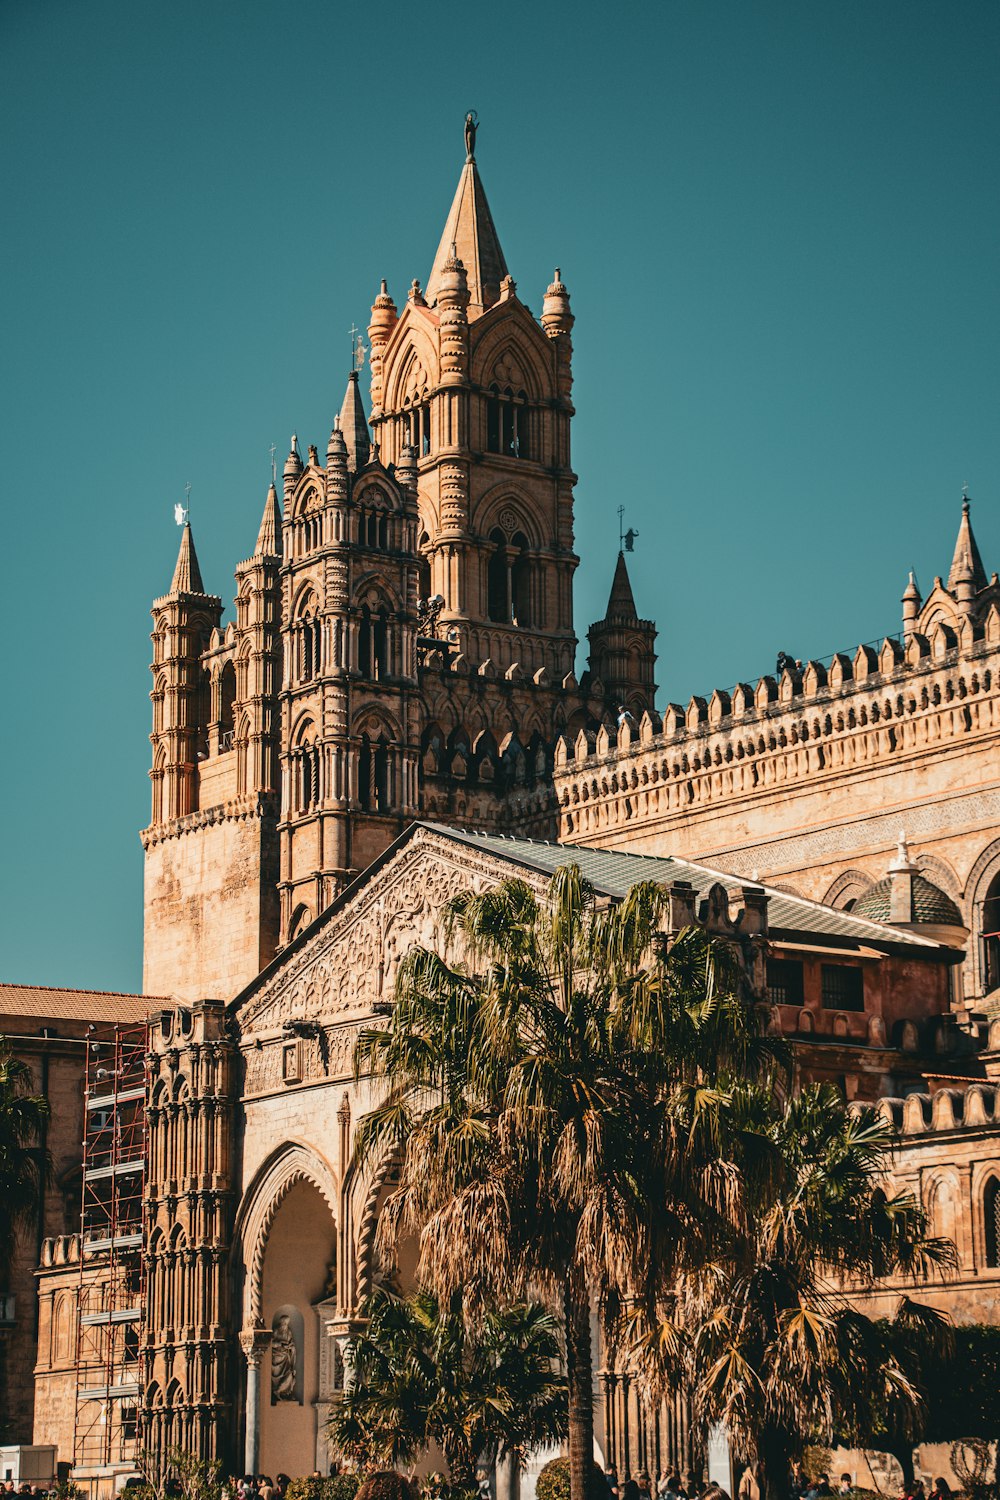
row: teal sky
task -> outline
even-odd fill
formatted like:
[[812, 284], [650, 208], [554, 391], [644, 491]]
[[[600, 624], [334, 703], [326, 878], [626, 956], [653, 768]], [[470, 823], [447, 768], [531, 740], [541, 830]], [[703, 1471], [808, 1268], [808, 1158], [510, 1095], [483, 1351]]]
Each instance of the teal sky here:
[[207, 586], [231, 601], [233, 565], [253, 547], [275, 442], [282, 458], [291, 432], [323, 447], [346, 382], [351, 322], [364, 325], [381, 275], [400, 303], [413, 276], [426, 277], [461, 166], [464, 112], [479, 110], [478, 161], [509, 266], [533, 311], [558, 263], [574, 306], [579, 634], [603, 611], [613, 571], [619, 502], [640, 534], [631, 568], [639, 610], [658, 619], [660, 705], [772, 670], [777, 649], [817, 657], [899, 629], [899, 598], [911, 565], [924, 589], [949, 563], [965, 481], [986, 568], [999, 567], [1000, 5], [990, 0], [661, 0], [655, 4], [365, 5], [299, 0], [4, 0], [0, 8], [0, 180], [3, 186], [1, 419], [6, 457], [2, 979], [132, 989], [141, 979], [141, 853], [136, 831], [148, 820], [149, 600], [168, 586], [179, 538], [171, 511], [191, 481], [193, 527]]

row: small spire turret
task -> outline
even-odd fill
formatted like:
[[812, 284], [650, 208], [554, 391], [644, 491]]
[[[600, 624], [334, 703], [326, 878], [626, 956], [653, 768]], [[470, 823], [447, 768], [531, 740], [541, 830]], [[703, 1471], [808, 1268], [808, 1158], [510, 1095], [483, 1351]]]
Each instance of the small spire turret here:
[[960, 605], [970, 605], [974, 594], [987, 586], [987, 576], [971, 526], [969, 497], [963, 495], [962, 516], [947, 585]]
[[542, 326], [548, 336], [553, 337], [570, 333], [575, 320], [570, 309], [569, 293], [561, 278], [560, 268], [556, 267], [553, 281], [547, 288], [543, 302], [541, 318]]
[[193, 540], [190, 522], [184, 524], [178, 556], [169, 592], [204, 595], [205, 591]]
[[254, 553], [254, 557], [264, 557], [281, 558], [283, 549], [282, 545], [281, 516], [275, 484], [273, 480], [269, 487]]
[[347, 388], [339, 417], [339, 426], [345, 440], [349, 469], [356, 474], [370, 461], [370, 435], [360, 392], [358, 372], [352, 369], [349, 376]]
[[371, 370], [370, 391], [373, 419], [381, 413], [383, 352], [398, 321], [398, 312], [392, 298], [388, 293], [386, 280], [382, 279], [379, 292], [372, 306], [368, 332], [370, 348], [370, 366]]
[[910, 570], [907, 584], [902, 597], [904, 637], [909, 638], [914, 632], [921, 604], [921, 595], [913, 570]]
[[292, 434], [290, 450], [284, 466], [283, 475], [283, 488], [286, 504], [294, 489], [296, 483], [303, 470], [303, 463], [299, 452], [297, 435]]

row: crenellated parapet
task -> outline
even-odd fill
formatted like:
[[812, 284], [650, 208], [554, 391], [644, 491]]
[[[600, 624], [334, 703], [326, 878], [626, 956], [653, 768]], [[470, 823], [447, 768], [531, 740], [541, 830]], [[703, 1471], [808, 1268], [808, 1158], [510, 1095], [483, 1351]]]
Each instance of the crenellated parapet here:
[[555, 787], [560, 809], [560, 837], [569, 841], [605, 838], [615, 829], [756, 797], [793, 785], [816, 782], [894, 761], [946, 743], [995, 734], [1000, 727], [1000, 610], [992, 603], [981, 626], [936, 624], [928, 636], [913, 632], [905, 644], [888, 637], [879, 649], [864, 644], [853, 653], [785, 668], [780, 677], [764, 676], [758, 682], [691, 698], [686, 707], [670, 703], [662, 717], [646, 712], [637, 725], [626, 718], [619, 726], [561, 739], [555, 751]]

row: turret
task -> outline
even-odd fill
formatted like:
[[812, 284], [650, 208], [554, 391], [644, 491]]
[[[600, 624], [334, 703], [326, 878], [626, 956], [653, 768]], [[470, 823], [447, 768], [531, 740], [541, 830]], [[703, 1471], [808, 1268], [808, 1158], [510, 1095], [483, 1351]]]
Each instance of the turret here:
[[915, 630], [921, 604], [921, 595], [912, 569], [909, 573], [907, 586], [902, 597], [903, 637], [908, 640]]
[[382, 408], [382, 369], [383, 351], [398, 321], [398, 312], [389, 292], [384, 278], [371, 310], [371, 319], [368, 329], [370, 348], [370, 368], [371, 372], [370, 395], [373, 418], [380, 416]]
[[962, 613], [967, 615], [972, 613], [972, 603], [976, 594], [987, 586], [987, 576], [971, 526], [970, 513], [970, 502], [967, 496], [963, 498], [962, 514], [947, 586], [954, 596]]
[[182, 817], [198, 808], [198, 764], [206, 753], [210, 707], [209, 682], [200, 662], [212, 631], [219, 626], [222, 610], [221, 597], [206, 595], [189, 522], [185, 523], [169, 592], [153, 602], [153, 704], [152, 825]]
[[543, 302], [541, 322], [546, 334], [551, 338], [570, 334], [575, 320], [570, 310], [569, 294], [565, 285], [562, 281], [560, 268], [556, 267], [553, 281], [547, 288]]
[[469, 335], [467, 314], [470, 298], [465, 266], [457, 256], [456, 247], [453, 243], [450, 255], [441, 268], [437, 302], [441, 332], [441, 384], [461, 385], [467, 376]]
[[326, 494], [328, 503], [346, 502], [348, 495], [348, 455], [346, 443], [340, 427], [339, 415], [335, 420], [328, 444], [326, 471]]
[[298, 449], [298, 442], [297, 435], [292, 434], [290, 450], [284, 466], [283, 475], [283, 489], [285, 502], [287, 506], [299, 477], [303, 470], [303, 464]]
[[617, 716], [624, 708], [638, 719], [644, 711], [653, 709], [656, 689], [654, 679], [656, 627], [652, 622], [638, 618], [624, 554], [620, 550], [605, 618], [591, 626], [588, 635], [590, 650], [589, 662], [592, 678], [599, 680], [603, 687], [606, 710]]

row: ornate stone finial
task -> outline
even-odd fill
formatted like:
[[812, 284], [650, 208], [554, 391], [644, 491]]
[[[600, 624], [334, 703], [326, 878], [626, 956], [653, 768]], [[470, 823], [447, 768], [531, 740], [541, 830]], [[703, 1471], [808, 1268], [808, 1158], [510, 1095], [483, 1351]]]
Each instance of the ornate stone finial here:
[[464, 130], [467, 162], [473, 162], [475, 158], [475, 145], [478, 126], [478, 113], [474, 110], [470, 110], [466, 116]]
[[911, 859], [905, 830], [900, 830], [898, 835], [896, 856], [889, 868], [890, 873], [895, 872], [915, 872], [918, 868]]
[[419, 279], [414, 278], [407, 299], [417, 306], [427, 306], [420, 284]]

